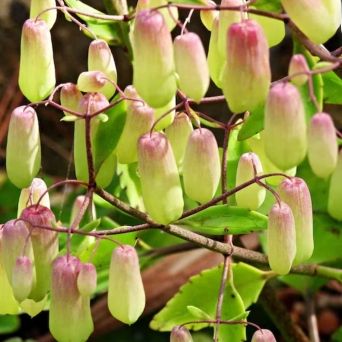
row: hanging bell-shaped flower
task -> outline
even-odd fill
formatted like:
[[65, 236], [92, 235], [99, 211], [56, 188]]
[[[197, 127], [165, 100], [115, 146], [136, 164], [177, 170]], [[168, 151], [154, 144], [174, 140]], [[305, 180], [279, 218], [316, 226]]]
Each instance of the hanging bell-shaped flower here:
[[176, 326], [171, 330], [170, 342], [193, 342], [192, 336], [191, 335], [188, 329], [184, 326]]
[[48, 8], [52, 8], [56, 7], [56, 0], [31, 0], [30, 7], [30, 18], [35, 19], [38, 15], [41, 12], [47, 9], [49, 10], [40, 15], [39, 18], [45, 21], [50, 29], [52, 28], [56, 20], [57, 16], [57, 9], [51, 9]]

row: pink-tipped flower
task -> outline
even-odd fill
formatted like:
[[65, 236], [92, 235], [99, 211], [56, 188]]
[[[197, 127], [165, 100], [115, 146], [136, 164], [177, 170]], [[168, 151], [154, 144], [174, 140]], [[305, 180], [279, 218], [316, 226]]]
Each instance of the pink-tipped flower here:
[[[162, 14], [168, 28], [170, 32], [174, 29], [177, 24], [178, 16], [179, 18], [178, 8], [173, 6], [172, 7], [168, 7], [160, 8], [157, 10]], [[141, 10], [146, 9], [153, 9], [158, 7], [167, 5], [169, 3], [165, 0], [138, 0], [136, 9], [136, 13], [139, 13]]]
[[[227, 44], [228, 43], [227, 38], [227, 32], [233, 23], [238, 23], [241, 21], [242, 15], [239, 11], [231, 11], [221, 10], [218, 17], [219, 19], [218, 43], [218, 52], [222, 58], [226, 58]], [[243, 0], [221, 0], [221, 6], [239, 6], [244, 4]]]
[[51, 210], [43, 206], [32, 205], [24, 209], [20, 215], [20, 219], [24, 220], [28, 231], [32, 229], [31, 238], [34, 255], [35, 265], [37, 277], [37, 285], [33, 288], [29, 297], [37, 302], [41, 301], [46, 295], [50, 288], [52, 263], [58, 253], [58, 233], [55, 231], [40, 228], [38, 227], [46, 226], [47, 228], [52, 227], [52, 222], [56, 222], [55, 217]]
[[138, 169], [142, 190], [142, 196], [146, 210], [153, 220], [164, 225], [176, 220], [182, 215], [184, 202], [183, 201], [182, 190], [177, 165], [172, 150], [171, 146], [166, 137], [162, 133], [156, 132], [144, 134], [138, 141]]
[[150, 131], [154, 122], [154, 117], [155, 113], [154, 109], [146, 105], [144, 106], [139, 102], [132, 103], [128, 106], [126, 120], [124, 128], [119, 140], [116, 151], [117, 158], [119, 163], [124, 164], [132, 163], [137, 161], [137, 143], [140, 136]]
[[309, 163], [314, 174], [318, 177], [326, 179], [330, 176], [336, 167], [338, 155], [338, 143], [334, 123], [330, 115], [322, 112], [314, 115], [311, 119], [308, 130], [308, 157]]
[[253, 334], [251, 342], [276, 342], [276, 340], [273, 334], [270, 330], [264, 329], [260, 329], [262, 330], [258, 330]]
[[[26, 188], [22, 189], [21, 193], [19, 198], [18, 205], [17, 217], [20, 217], [20, 215], [24, 208], [37, 203], [39, 199], [40, 201], [40, 205], [44, 206], [50, 209], [50, 200], [49, 195], [50, 194], [46, 193], [47, 188], [46, 184], [42, 179], [38, 178], [34, 178], [29, 188]], [[45, 195], [41, 198], [42, 194], [45, 193]]]
[[[117, 71], [114, 59], [110, 48], [104, 40], [99, 39], [91, 42], [89, 46], [88, 55], [88, 71], [95, 71], [97, 70], [103, 72], [108, 79], [115, 83], [117, 82]], [[104, 94], [107, 99], [111, 98], [115, 92], [115, 86], [107, 81], [103, 88], [101, 89], [101, 93]]]
[[282, 170], [287, 170], [300, 164], [305, 158], [307, 150], [307, 140], [305, 111], [301, 96], [297, 88], [293, 85], [289, 83], [279, 83], [271, 88], [266, 102], [264, 124], [264, 133], [265, 151], [267, 156], [271, 162]]
[[65, 255], [56, 259], [53, 264], [52, 271], [51, 293], [49, 323], [49, 327], [51, 333], [57, 341], [80, 341], [87, 341], [90, 335], [93, 331], [93, 323], [90, 308], [90, 298], [81, 296], [77, 286], [77, 280], [82, 264], [79, 259], [71, 255], [67, 256]]
[[294, 177], [290, 179], [286, 178], [282, 181], [280, 183], [277, 188], [277, 192], [283, 202], [284, 201], [291, 209], [295, 220], [296, 236], [296, 250], [297, 250], [295, 258], [293, 262], [293, 266], [298, 265], [308, 260], [311, 256], [314, 250], [313, 229], [313, 218], [311, 197], [310, 192], [304, 180], [303, 179]]
[[[255, 153], [250, 152], [244, 154], [240, 157], [237, 169], [236, 176], [236, 187], [254, 178], [254, 168], [257, 176], [263, 175], [263, 168], [261, 162], [259, 158]], [[235, 194], [236, 202], [239, 207], [247, 208], [250, 210], [255, 210], [259, 208], [265, 200], [266, 194], [266, 189], [259, 185], [255, 183], [240, 190]], [[260, 181], [264, 183], [266, 181], [262, 180]]]
[[176, 37], [174, 41], [174, 48], [175, 66], [178, 78], [179, 89], [188, 97], [194, 100], [198, 103], [205, 95], [208, 89], [210, 80], [208, 66], [206, 60], [206, 54], [201, 39], [197, 34], [190, 32]]
[[[210, 76], [212, 80], [218, 88], [222, 88], [222, 82], [223, 72], [225, 65], [226, 61], [226, 57], [219, 54], [218, 44], [219, 26], [219, 19], [217, 16], [214, 20], [211, 32], [209, 45], [208, 52], [207, 60], [209, 71]], [[225, 12], [224, 10], [220, 12]]]
[[[67, 83], [62, 87], [61, 91], [60, 96], [61, 105], [66, 108], [74, 111], [77, 112], [79, 102], [81, 99], [83, 95], [82, 94], [75, 84], [71, 83]], [[65, 111], [64, 112], [65, 115], [71, 115], [71, 114]]]
[[96, 269], [94, 265], [90, 263], [86, 263], [81, 265], [79, 275], [78, 273], [77, 282], [77, 286], [80, 293], [82, 297], [88, 297], [92, 295], [95, 291], [97, 282], [97, 276]]
[[14, 297], [13, 290], [8, 278], [3, 259], [3, 241], [2, 243], [3, 237], [3, 226], [0, 225], [0, 287], [1, 291], [0, 302], [0, 314], [3, 315], [9, 314], [12, 315], [17, 315], [19, 311], [19, 305], [17, 301]]
[[280, 275], [288, 274], [292, 266], [293, 261], [296, 255], [296, 234], [294, 217], [291, 209], [285, 202], [280, 202], [280, 205], [277, 203], [271, 207], [268, 217], [267, 242], [268, 258], [271, 269]]
[[7, 141], [6, 156], [6, 168], [8, 177], [13, 184], [19, 188], [25, 188], [29, 187], [33, 179], [39, 171], [41, 160], [41, 151], [39, 127], [37, 115], [34, 108], [22, 106], [17, 108], [12, 112], [9, 125]]
[[192, 342], [193, 340], [191, 335], [188, 329], [184, 326], [176, 326], [171, 330], [170, 342]]
[[[283, 21], [264, 16], [256, 14], [249, 12], [248, 15], [249, 19], [252, 19], [258, 22], [262, 28], [265, 34], [268, 44], [269, 48], [277, 45], [285, 38], [285, 25]], [[256, 8], [252, 6], [248, 6], [248, 8], [252, 9]]]
[[48, 8], [52, 8], [56, 7], [56, 0], [31, 0], [30, 7], [30, 18], [35, 19], [40, 13], [41, 12], [47, 9], [49, 9], [49, 10], [40, 15], [39, 18], [45, 21], [50, 29], [52, 28], [56, 20], [57, 16], [57, 9], [50, 9]]
[[211, 200], [215, 194], [220, 178], [221, 171], [220, 166], [220, 159], [216, 140], [212, 132], [205, 128], [195, 129], [190, 135], [186, 147], [185, 154], [183, 160], [183, 172], [184, 188], [187, 195], [192, 199], [202, 204]]
[[12, 279], [12, 284], [13, 292], [14, 296], [19, 303], [25, 300], [29, 295], [32, 289], [35, 284], [35, 270], [29, 257], [25, 256], [21, 256], [17, 258], [13, 268]]
[[[34, 261], [34, 253], [32, 244], [26, 224], [22, 221], [16, 220], [10, 220], [3, 226], [2, 241], [2, 259], [9, 283], [13, 286], [12, 282], [12, 278], [13, 272], [17, 259], [21, 256], [27, 256], [33, 265]], [[36, 280], [36, 278], [33, 270], [32, 283], [34, 287]]]
[[86, 72], [82, 72], [79, 76], [77, 82], [77, 87], [80, 91], [85, 92], [101, 92], [102, 88], [107, 84], [106, 76], [103, 72], [99, 71], [88, 71]]
[[330, 181], [329, 189], [328, 204], [327, 210], [330, 216], [339, 221], [342, 221], [342, 212], [341, 208], [342, 198], [342, 150], [340, 150], [336, 167], [331, 176]]
[[54, 89], [56, 81], [51, 36], [48, 25], [41, 19], [27, 19], [23, 26], [21, 41], [20, 68], [19, 71], [19, 86], [23, 94], [32, 102], [37, 102], [46, 98]]
[[108, 292], [108, 308], [112, 315], [117, 319], [127, 324], [132, 324], [137, 321], [144, 309], [145, 305], [145, 294], [139, 266], [139, 259], [136, 251], [133, 246], [125, 245], [116, 248], [112, 254], [109, 271]]
[[[142, 100], [136, 90], [134, 86], [133, 85], [129, 85], [125, 88], [124, 93], [124, 95], [129, 98], [132, 99], [138, 99], [142, 101]], [[140, 102], [136, 101], [130, 101], [128, 105], [131, 104], [137, 104]], [[141, 102], [140, 103], [141, 105]]]
[[259, 24], [253, 20], [245, 20], [240, 23], [231, 24], [227, 34], [227, 60], [225, 68], [223, 72], [222, 87], [223, 93], [228, 103], [230, 110], [235, 113], [238, 113], [254, 109], [265, 101], [270, 86], [271, 78], [271, 73], [269, 59], [269, 49], [265, 35]]
[[[218, 18], [219, 14], [219, 11], [215, 10], [201, 10], [200, 13], [200, 18], [202, 22], [202, 24], [208, 29], [206, 30], [212, 31], [212, 29], [215, 18]], [[211, 0], [206, 0], [208, 1], [205, 1], [208, 7], [209, 8], [213, 6], [214, 6], [215, 8], [216, 4], [215, 2]]]
[[173, 122], [170, 126], [166, 128], [165, 133], [171, 145], [175, 158], [178, 168], [182, 166], [184, 156], [187, 142], [190, 135], [193, 130], [193, 127], [189, 118], [185, 113], [178, 113]]
[[341, 23], [341, 0], [304, 0], [300, 1], [296, 0], [281, 0], [282, 5], [292, 21], [310, 40], [317, 44], [321, 44], [325, 42], [334, 35]]
[[133, 71], [133, 83], [138, 93], [148, 105], [154, 108], [159, 108], [169, 103], [176, 93], [176, 79], [174, 69], [174, 61], [172, 41], [168, 28], [162, 15], [157, 11], [146, 9], [139, 12], [136, 17], [133, 35], [133, 50], [134, 54]]
[[301, 72], [302, 74], [295, 76], [291, 79], [292, 83], [298, 86], [301, 86], [305, 84], [308, 80], [308, 76], [309, 68], [305, 59], [304, 55], [300, 54], [295, 54], [297, 55], [293, 55], [290, 61], [288, 73], [289, 77], [297, 73]]

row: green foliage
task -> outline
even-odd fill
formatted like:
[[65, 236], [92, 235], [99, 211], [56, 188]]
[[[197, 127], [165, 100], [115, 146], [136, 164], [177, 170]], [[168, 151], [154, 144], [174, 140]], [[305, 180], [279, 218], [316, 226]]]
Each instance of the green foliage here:
[[329, 72], [322, 74], [322, 76], [324, 87], [324, 102], [328, 104], [342, 104], [342, 81], [340, 77], [336, 75], [337, 74], [333, 71], [329, 71]]
[[272, 12], [276, 13], [280, 13], [282, 12], [282, 8], [281, 1], [279, 0], [258, 0], [253, 6], [260, 10]]
[[20, 320], [18, 316], [8, 315], [0, 315], [0, 334], [10, 334], [18, 330], [20, 326]]

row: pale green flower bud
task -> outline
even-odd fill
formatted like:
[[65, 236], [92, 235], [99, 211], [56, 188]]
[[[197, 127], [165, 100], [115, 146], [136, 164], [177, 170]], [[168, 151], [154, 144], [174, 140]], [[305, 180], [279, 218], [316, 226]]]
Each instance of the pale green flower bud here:
[[135, 25], [133, 35], [133, 50], [134, 54], [133, 71], [133, 84], [141, 97], [150, 106], [154, 108], [159, 108], [169, 103], [176, 93], [176, 79], [174, 69], [173, 50], [171, 37], [168, 28], [162, 15], [157, 11], [150, 10], [146, 9], [139, 12], [135, 20]]
[[23, 94], [32, 102], [37, 102], [46, 98], [54, 89], [56, 81], [51, 37], [48, 25], [41, 19], [28, 19], [24, 24], [22, 32], [19, 77], [19, 86]]
[[[176, 27], [178, 18], [179, 16], [177, 7], [170, 7], [166, 8], [161, 8], [157, 10], [162, 14], [168, 28], [170, 32]], [[136, 11], [138, 14], [141, 10], [146, 9], [151, 9], [156, 8], [160, 6], [167, 5], [168, 2], [165, 0], [138, 0]]]
[[[236, 176], [236, 187], [254, 178], [254, 167], [257, 175], [259, 176], [263, 175], [263, 170], [261, 162], [259, 158], [255, 153], [250, 152], [244, 154], [240, 157], [237, 169]], [[239, 191], [235, 194], [236, 202], [239, 207], [247, 208], [250, 210], [255, 210], [259, 208], [265, 200], [266, 194], [266, 189], [259, 185], [255, 183]], [[265, 182], [263, 179], [259, 182]]]
[[206, 60], [206, 54], [201, 39], [197, 34], [190, 32], [176, 37], [174, 41], [174, 49], [175, 65], [178, 78], [179, 89], [189, 98], [193, 99], [197, 104], [204, 97], [208, 89], [210, 80], [208, 66]]
[[258, 330], [253, 334], [251, 342], [276, 342], [276, 340], [273, 334], [270, 330], [264, 329], [260, 329], [262, 330]]
[[20, 308], [33, 318], [34, 317], [40, 313], [45, 307], [47, 302], [48, 295], [46, 295], [41, 301], [37, 302], [31, 299], [26, 299], [22, 302], [20, 304]]
[[316, 114], [311, 118], [308, 130], [308, 157], [309, 163], [314, 174], [318, 177], [326, 179], [330, 176], [336, 167], [338, 155], [338, 143], [334, 123], [329, 114], [321, 112]]
[[143, 199], [146, 210], [153, 220], [164, 225], [176, 220], [182, 215], [184, 202], [183, 201], [182, 190], [178, 170], [172, 150], [171, 146], [166, 137], [162, 133], [154, 132], [152, 134], [148, 133], [144, 134], [138, 141], [138, 170], [140, 177]]
[[88, 297], [92, 295], [95, 291], [97, 282], [97, 276], [96, 269], [94, 265], [90, 263], [85, 263], [87, 264], [82, 264], [80, 268], [80, 271], [77, 278], [77, 287], [82, 297]]
[[[283, 21], [275, 19], [260, 15], [256, 15], [251, 13], [248, 14], [249, 19], [252, 19], [258, 22], [262, 28], [265, 34], [268, 44], [269, 48], [277, 45], [285, 38], [285, 26]], [[249, 6], [249, 8], [253, 9], [254, 7], [253, 6]]]
[[85, 92], [100, 92], [101, 90], [105, 85], [107, 83], [106, 76], [103, 72], [99, 71], [89, 71], [85, 72], [82, 72], [79, 76], [77, 82], [77, 87], [80, 91]]
[[82, 265], [79, 259], [71, 255], [67, 256], [65, 255], [56, 259], [53, 264], [52, 271], [51, 294], [50, 306], [49, 325], [50, 331], [56, 340], [62, 342], [82, 342], [87, 341], [94, 328], [90, 308], [90, 298], [81, 296], [77, 286], [77, 281], [80, 271]]
[[183, 161], [184, 156], [187, 142], [190, 135], [193, 130], [193, 127], [189, 118], [185, 113], [178, 113], [174, 120], [172, 124], [166, 128], [165, 133], [169, 141], [173, 151], [174, 155], [178, 168], [181, 168]]
[[292, 21], [310, 40], [317, 44], [321, 44], [325, 42], [334, 35], [341, 23], [341, 0], [304, 0], [300, 1], [296, 0], [281, 0], [282, 5]]
[[110, 264], [108, 287], [108, 308], [112, 315], [117, 319], [127, 324], [132, 324], [138, 320], [144, 309], [145, 305], [145, 293], [139, 267], [139, 259], [136, 250], [130, 245], [118, 246], [114, 251], [113, 251]]
[[17, 258], [13, 268], [12, 277], [12, 283], [13, 293], [18, 302], [22, 302], [28, 297], [31, 291], [34, 284], [35, 279], [35, 271], [31, 261], [29, 257], [25, 256], [21, 256]]
[[[30, 7], [30, 18], [35, 19], [38, 15], [38, 14], [44, 10], [49, 8], [56, 7], [56, 0], [31, 0]], [[50, 29], [52, 28], [56, 20], [57, 16], [57, 9], [50, 9], [42, 14], [39, 18], [45, 21]]]
[[342, 221], [342, 212], [341, 208], [342, 198], [342, 150], [340, 150], [336, 167], [331, 176], [330, 181], [329, 189], [328, 204], [327, 210], [330, 216], [339, 221]]
[[[227, 50], [227, 46], [229, 38], [227, 35], [228, 30], [233, 23], [239, 23], [244, 15], [238, 11], [223, 10], [219, 12], [219, 19], [218, 42], [218, 52], [222, 58], [226, 58]], [[221, 0], [221, 6], [239, 6], [244, 4], [244, 0]]]
[[0, 303], [0, 314], [3, 315], [9, 314], [12, 315], [17, 315], [19, 311], [19, 305], [14, 296], [12, 287], [9, 281], [3, 260], [3, 228], [4, 227], [0, 226], [0, 286], [1, 290]]
[[171, 330], [170, 342], [193, 342], [193, 340], [189, 331], [185, 326], [176, 326]]
[[53, 227], [51, 223], [56, 221], [55, 217], [51, 210], [43, 206], [32, 205], [24, 209], [19, 217], [24, 220], [28, 230], [32, 229], [31, 239], [33, 248], [36, 272], [37, 276], [37, 283], [30, 294], [29, 298], [37, 302], [43, 300], [45, 296], [50, 289], [52, 263], [58, 253], [58, 233], [55, 231], [38, 228], [34, 228], [37, 226]]
[[184, 188], [187, 195], [192, 199], [202, 204], [211, 200], [214, 196], [218, 186], [221, 172], [219, 155], [217, 142], [212, 132], [205, 128], [200, 128], [191, 132], [186, 147], [185, 154], [183, 160], [183, 172]]
[[[288, 75], [290, 76], [299, 72], [309, 72], [309, 68], [307, 64], [306, 60], [304, 56], [300, 54], [297, 54], [292, 56], [290, 61]], [[291, 79], [292, 83], [298, 86], [301, 86], [305, 84], [308, 80], [308, 75], [304, 73], [303, 74], [296, 76]]]
[[13, 184], [19, 188], [25, 188], [29, 187], [33, 179], [39, 171], [41, 160], [41, 151], [40, 138], [37, 114], [33, 108], [22, 106], [17, 108], [12, 112], [9, 125], [7, 141], [6, 156], [6, 167], [8, 178]]
[[267, 156], [273, 164], [283, 170], [287, 170], [300, 164], [305, 158], [307, 150], [307, 141], [305, 109], [298, 89], [293, 85], [289, 83], [279, 83], [271, 88], [266, 102], [264, 124], [264, 135], [265, 151]]
[[298, 265], [308, 260], [311, 256], [314, 250], [313, 229], [313, 218], [311, 198], [310, 192], [304, 180], [295, 177], [290, 179], [286, 178], [280, 182], [276, 190], [282, 201], [284, 201], [291, 209], [295, 220], [296, 236], [296, 255], [292, 265], [294, 266]]
[[[17, 217], [20, 217], [20, 215], [24, 208], [37, 203], [43, 193], [46, 192], [47, 188], [46, 184], [42, 179], [38, 178], [34, 178], [29, 188], [22, 189], [19, 199], [18, 206]], [[49, 194], [45, 193], [40, 202], [40, 205], [44, 206], [50, 209], [50, 201]]]
[[[174, 109], [170, 112], [164, 117], [155, 125], [154, 130], [159, 131], [164, 129], [171, 125], [174, 119], [175, 115], [175, 111]], [[167, 112], [176, 106], [176, 97], [174, 96], [169, 103], [168, 103], [164, 106], [159, 108], [155, 108], [154, 122]]]
[[227, 34], [227, 60], [225, 68], [223, 72], [222, 87], [223, 93], [232, 112], [237, 113], [255, 109], [265, 101], [270, 86], [271, 78], [271, 73], [269, 59], [269, 49], [265, 35], [259, 24], [253, 20], [245, 20], [240, 23], [231, 24]]
[[271, 207], [268, 217], [267, 242], [267, 248], [268, 252], [269, 264], [272, 270], [280, 275], [288, 274], [292, 266], [292, 264], [296, 254], [296, 234], [294, 217], [290, 207], [285, 203], [281, 201], [280, 205], [277, 203]]
[[[222, 88], [222, 79], [224, 67], [225, 67], [226, 59], [225, 55], [223, 56], [220, 55], [218, 49], [218, 43], [219, 23], [219, 19], [217, 16], [214, 20], [211, 32], [209, 45], [208, 52], [207, 60], [209, 71], [210, 76], [212, 80], [218, 88]], [[220, 11], [223, 12], [225, 11]]]
[[[88, 71], [94, 71], [98, 70], [104, 73], [108, 79], [117, 84], [117, 71], [114, 59], [110, 48], [107, 43], [103, 40], [98, 39], [91, 42], [89, 46], [88, 57]], [[114, 85], [107, 81], [103, 88], [101, 89], [101, 93], [104, 94], [107, 99], [111, 98], [114, 94], [116, 89]]]
[[[74, 111], [77, 112], [79, 102], [81, 99], [83, 95], [82, 94], [75, 84], [71, 83], [67, 83], [62, 87], [61, 91], [60, 96], [61, 105], [66, 108]], [[71, 115], [71, 114], [65, 111], [64, 112], [65, 115]]]
[[146, 105], [144, 106], [139, 102], [130, 104], [127, 109], [127, 113], [125, 125], [117, 146], [116, 153], [119, 163], [124, 164], [132, 163], [137, 161], [137, 142], [141, 135], [150, 131], [154, 122], [154, 118], [155, 112], [152, 108]]
[[[200, 13], [200, 18], [202, 22], [202, 24], [208, 29], [206, 30], [212, 31], [213, 24], [216, 17], [217, 18], [219, 15], [219, 11], [215, 10], [201, 10]], [[207, 0], [206, 2], [209, 8], [212, 6], [216, 6], [215, 2], [210, 0]]]

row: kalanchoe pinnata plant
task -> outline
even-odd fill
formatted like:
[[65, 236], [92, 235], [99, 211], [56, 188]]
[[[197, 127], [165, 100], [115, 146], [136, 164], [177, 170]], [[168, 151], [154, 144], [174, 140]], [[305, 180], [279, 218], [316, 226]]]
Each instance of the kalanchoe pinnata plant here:
[[336, 167], [338, 155], [338, 145], [334, 122], [329, 114], [321, 112], [316, 114], [311, 118], [308, 130], [308, 159], [312, 170], [316, 176], [321, 178], [326, 179], [330, 176]]
[[307, 151], [307, 140], [305, 111], [302, 99], [298, 90], [295, 86], [289, 83], [278, 83], [270, 89], [266, 103], [265, 109], [264, 128], [264, 135], [265, 151], [267, 156], [275, 166], [282, 170], [287, 170], [300, 164], [305, 158]]
[[40, 101], [46, 98], [53, 91], [56, 82], [55, 75], [55, 69], [53, 55], [51, 36], [48, 25], [41, 19], [28, 19], [23, 26], [21, 41], [21, 48], [19, 76], [19, 86], [24, 95], [32, 102]]
[[[24, 208], [37, 203], [40, 200], [39, 204], [46, 207], [50, 209], [50, 201], [49, 194], [44, 192], [48, 189], [47, 188], [46, 184], [42, 179], [38, 178], [34, 178], [30, 186], [30, 187], [22, 189], [21, 193], [19, 198], [18, 205], [17, 217], [19, 217]], [[41, 197], [45, 193], [42, 199]]]
[[115, 318], [127, 324], [133, 324], [141, 315], [145, 307], [145, 293], [140, 272], [139, 259], [135, 248], [129, 245], [118, 246], [113, 252], [111, 259], [109, 273], [108, 296], [108, 306], [111, 313]]
[[139, 12], [135, 19], [133, 35], [133, 50], [134, 54], [133, 71], [133, 84], [141, 97], [150, 106], [154, 108], [160, 108], [170, 102], [176, 92], [176, 79], [174, 71], [173, 49], [171, 37], [163, 16], [157, 11], [147, 9]]
[[96, 269], [94, 265], [90, 263], [86, 263], [81, 265], [79, 273], [77, 279], [77, 287], [80, 293], [83, 297], [90, 297], [95, 291], [97, 283], [97, 276]]
[[77, 87], [80, 91], [85, 92], [101, 92], [101, 91], [106, 84], [107, 83], [106, 76], [103, 72], [99, 71], [85, 71], [87, 72], [82, 72], [79, 76], [77, 82]]
[[276, 190], [282, 201], [284, 201], [291, 209], [295, 220], [296, 236], [296, 255], [292, 265], [294, 266], [298, 265], [308, 260], [311, 256], [314, 250], [313, 227], [313, 222], [312, 205], [310, 192], [304, 180], [297, 177], [286, 178], [280, 182]]
[[[61, 89], [60, 97], [61, 105], [66, 108], [74, 111], [77, 112], [79, 102], [83, 95], [82, 94], [75, 84], [69, 82], [69, 83], [64, 84], [62, 88]], [[65, 116], [66, 115], [70, 115], [71, 114], [66, 111], [64, 111]]]
[[271, 269], [280, 275], [288, 274], [292, 266], [293, 261], [296, 255], [296, 239], [295, 220], [291, 209], [284, 201], [273, 205], [270, 210], [268, 217], [267, 240], [267, 247], [269, 263]]
[[340, 25], [341, 21], [341, 1], [337, 0], [316, 0], [312, 1], [308, 0], [303, 0], [299, 1], [295, 0], [281, 0], [282, 5], [292, 20], [304, 34], [316, 44], [320, 44], [324, 43], [333, 36]]
[[49, 10], [40, 15], [39, 18], [45, 21], [50, 29], [52, 28], [56, 20], [57, 16], [57, 10], [55, 9], [49, 9], [50, 8], [52, 8], [56, 6], [56, 0], [31, 0], [30, 7], [30, 17], [31, 19], [35, 19], [42, 11], [48, 9]]
[[[207, 30], [211, 31], [213, 26], [214, 21], [219, 15], [219, 11], [215, 10], [204, 10], [200, 11], [200, 17], [203, 24], [207, 29]], [[215, 2], [211, 0], [207, 0], [206, 3], [208, 6], [208, 7], [212, 6], [216, 6], [216, 4]]]
[[339, 151], [338, 159], [336, 167], [333, 172], [330, 179], [329, 189], [328, 202], [327, 210], [330, 215], [335, 219], [342, 222], [342, 212], [341, 208], [342, 198], [342, 150]]
[[34, 108], [22, 106], [17, 108], [12, 112], [9, 125], [7, 141], [6, 158], [6, 168], [8, 177], [13, 184], [20, 188], [28, 188], [39, 170], [41, 162], [41, 149], [39, 128], [37, 115]]
[[53, 264], [52, 271], [51, 294], [50, 306], [49, 325], [50, 330], [55, 339], [61, 342], [80, 342], [87, 341], [94, 328], [90, 310], [90, 300], [89, 296], [82, 296], [79, 291], [77, 284], [77, 280], [79, 275], [82, 264], [80, 260], [74, 256], [68, 256], [64, 255], [56, 259]]
[[210, 80], [208, 67], [206, 61], [206, 57], [204, 48], [200, 38], [197, 34], [190, 32], [176, 37], [173, 45], [174, 49], [175, 65], [176, 71], [178, 75], [178, 79], [179, 89], [186, 94], [186, 96], [198, 102], [204, 97], [208, 89]]
[[51, 227], [53, 222], [56, 222], [55, 216], [51, 210], [41, 205], [32, 205], [23, 210], [20, 216], [21, 221], [17, 222], [25, 222], [25, 226], [27, 227], [27, 231], [31, 231], [30, 239], [31, 238], [34, 255], [35, 265], [37, 277], [37, 285], [32, 291], [29, 297], [30, 298], [37, 302], [42, 301], [50, 289], [51, 277], [51, 270], [53, 261], [58, 253], [58, 232], [42, 228], [42, 226]]
[[157, 132], [147, 133], [141, 136], [138, 141], [138, 171], [140, 178], [143, 199], [145, 207], [149, 215], [157, 222], [163, 224], [167, 224], [178, 219], [182, 215], [184, 202], [183, 201], [182, 190], [178, 170], [171, 146], [164, 134]]
[[227, 60], [225, 68], [223, 72], [222, 87], [223, 93], [228, 103], [230, 110], [234, 113], [238, 113], [254, 109], [260, 105], [265, 101], [270, 86], [271, 78], [271, 73], [269, 61], [269, 49], [265, 35], [260, 25], [255, 20], [245, 20], [240, 23], [235, 23], [230, 26], [227, 33], [227, 41], [226, 56]]
[[211, 200], [214, 196], [218, 186], [220, 178], [220, 159], [216, 140], [212, 132], [205, 128], [199, 128], [192, 131], [188, 139], [183, 160], [183, 172], [184, 188], [187, 195], [192, 199], [202, 204]]
[[305, 84], [308, 80], [308, 75], [305, 73], [309, 72], [309, 68], [307, 64], [307, 62], [303, 54], [297, 54], [292, 56], [290, 61], [288, 73], [289, 76], [293, 75], [297, 73], [301, 72], [302, 74], [295, 76], [291, 78], [292, 83], [298, 86], [301, 86]]
[[[176, 96], [174, 96], [165, 106], [157, 108], [155, 108], [155, 113], [154, 120], [157, 121], [154, 127], [154, 131], [159, 131], [164, 129], [168, 127], [173, 121], [176, 113], [174, 109], [174, 108], [176, 104]], [[162, 118], [160, 116], [162, 116], [167, 112], [168, 112], [168, 114]], [[157, 120], [160, 118], [160, 120]]]
[[[261, 162], [259, 158], [255, 153], [251, 152], [243, 154], [240, 158], [237, 169], [236, 176], [236, 187], [254, 178], [256, 174], [258, 176], [263, 175], [263, 170]], [[266, 189], [258, 184], [253, 184], [237, 192], [235, 196], [236, 200], [238, 206], [254, 210], [258, 209], [264, 201], [266, 196]], [[263, 179], [259, 182], [265, 182]], [[256, 173], [255, 175], [254, 170]]]
[[[117, 82], [117, 71], [114, 59], [111, 51], [106, 41], [99, 39], [91, 42], [89, 46], [88, 55], [88, 71], [100, 71], [104, 73], [108, 79], [115, 83]], [[115, 91], [115, 86], [109, 82], [107, 82], [101, 90], [101, 93], [105, 95], [108, 100], [114, 95]]]
[[258, 330], [253, 334], [251, 342], [276, 342], [276, 340], [273, 334], [270, 330], [264, 329], [260, 329], [262, 330]]
[[28, 297], [31, 292], [33, 286], [35, 286], [35, 271], [34, 266], [31, 261], [29, 257], [25, 256], [21, 256], [16, 259], [13, 269], [12, 274], [12, 279], [11, 283], [12, 283], [13, 292], [14, 296], [19, 303], [23, 301]]
[[178, 168], [182, 166], [184, 156], [187, 142], [190, 135], [193, 130], [193, 127], [189, 118], [187, 114], [183, 113], [178, 113], [174, 120], [172, 124], [165, 129], [165, 133], [171, 145], [175, 158]]
[[191, 335], [188, 329], [184, 326], [176, 326], [171, 330], [170, 342], [192, 342], [193, 340]]

